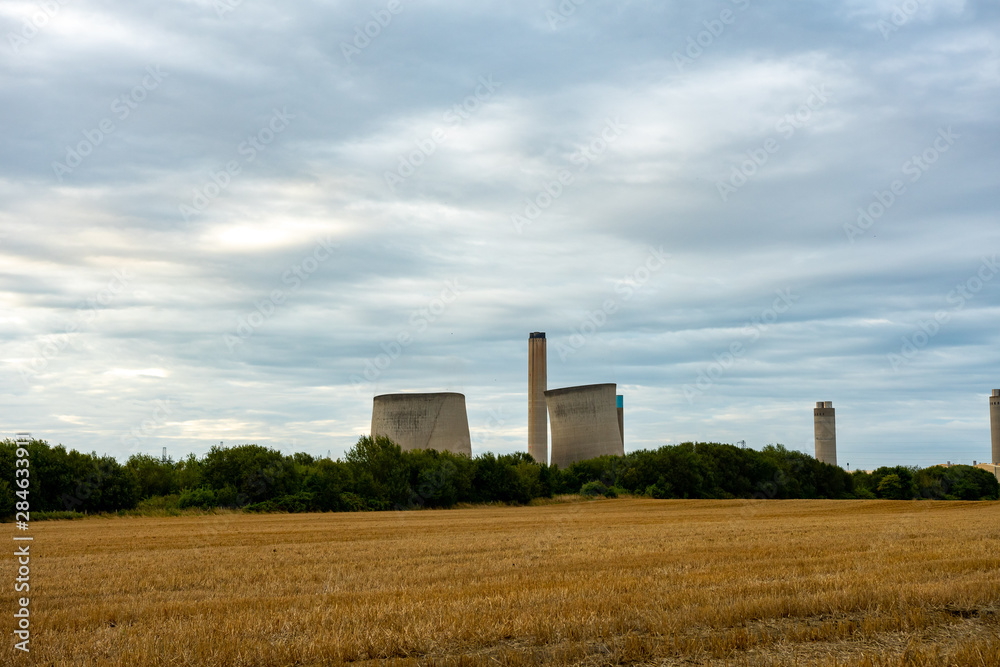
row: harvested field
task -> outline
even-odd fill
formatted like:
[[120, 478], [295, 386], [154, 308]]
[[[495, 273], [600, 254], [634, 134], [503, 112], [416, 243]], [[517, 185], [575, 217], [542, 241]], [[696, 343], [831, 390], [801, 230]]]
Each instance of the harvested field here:
[[[165, 518], [121, 518], [33, 523], [31, 586], [32, 634], [30, 656], [14, 655], [17, 664], [129, 665], [313, 665], [342, 663], [413, 665], [1000, 665], [1000, 503], [853, 501], [670, 501], [621, 499], [527, 507], [349, 514], [261, 515], [228, 514]], [[4, 615], [7, 657], [14, 654], [10, 613]], [[4, 608], [14, 608], [12, 584], [4, 584]], [[14, 580], [13, 558], [7, 556], [7, 581]]]

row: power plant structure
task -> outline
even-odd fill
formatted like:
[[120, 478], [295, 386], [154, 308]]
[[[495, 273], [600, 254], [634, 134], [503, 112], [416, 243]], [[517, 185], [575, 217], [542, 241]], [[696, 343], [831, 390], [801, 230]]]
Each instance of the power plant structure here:
[[371, 436], [386, 436], [401, 446], [403, 450], [430, 449], [471, 456], [472, 452], [469, 427], [464, 394], [444, 392], [440, 393], [403, 393], [374, 396], [371, 426]]
[[980, 463], [972, 462], [975, 467], [987, 470], [1000, 480], [1000, 389], [993, 389], [992, 394], [989, 398], [991, 435], [991, 457], [992, 463]]
[[[528, 452], [535, 461], [564, 468], [575, 462], [605, 455], [624, 456], [624, 397], [616, 393], [617, 385], [613, 383], [547, 389], [547, 342], [545, 332], [530, 332], [528, 342]], [[471, 456], [472, 452], [470, 432], [464, 395], [458, 392], [382, 394], [374, 397], [371, 426], [371, 436], [387, 436], [406, 450], [431, 449]], [[814, 416], [815, 458], [821, 462], [837, 466], [836, 412], [831, 401], [816, 402]], [[976, 467], [988, 470], [1000, 479], [1000, 389], [994, 389], [989, 397], [992, 463], [972, 463]], [[551, 448], [548, 440], [551, 423]]]
[[624, 422], [623, 395], [617, 395], [616, 400], [617, 413], [620, 436], [624, 443]]
[[617, 408], [616, 384], [606, 383], [547, 390], [544, 394], [550, 418], [552, 435], [551, 464], [564, 468], [574, 462], [604, 455], [624, 455], [622, 431]]
[[814, 413], [815, 458], [822, 462], [837, 466], [835, 411], [832, 402], [826, 402], [817, 402]]
[[989, 401], [990, 407], [991, 439], [992, 464], [996, 466], [1000, 465], [1000, 389], [994, 389]]
[[548, 463], [548, 430], [545, 392], [547, 388], [547, 345], [545, 332], [533, 332], [529, 334], [528, 367], [528, 452], [535, 461], [544, 465]]

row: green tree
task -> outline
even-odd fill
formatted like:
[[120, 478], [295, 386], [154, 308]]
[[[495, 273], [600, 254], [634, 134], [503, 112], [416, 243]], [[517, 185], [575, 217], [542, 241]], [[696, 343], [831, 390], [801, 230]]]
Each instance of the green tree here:
[[345, 500], [344, 494], [350, 492], [354, 487], [350, 469], [346, 463], [327, 459], [319, 459], [307, 467], [303, 484], [304, 489], [313, 495], [314, 501], [320, 510], [329, 511], [348, 511], [352, 509]]
[[300, 490], [301, 474], [292, 457], [286, 457], [278, 451], [254, 444], [249, 444], [228, 448], [213, 446], [202, 462], [203, 481], [216, 492], [230, 485], [237, 490], [237, 505], [259, 502], [287, 494], [294, 494]]
[[880, 498], [890, 498], [878, 490], [882, 481], [886, 476], [893, 475], [897, 476], [900, 489], [897, 496], [892, 496], [892, 499], [909, 499], [915, 497], [914, 486], [914, 476], [918, 468], [903, 466], [896, 466], [892, 467], [881, 467], [875, 470], [871, 475], [871, 482], [876, 494]]
[[143, 499], [155, 496], [163, 496], [179, 492], [176, 465], [170, 460], [164, 461], [160, 458], [145, 454], [135, 454], [128, 459], [126, 466], [135, 476], [139, 485], [139, 498]]
[[364, 499], [373, 501], [373, 507], [388, 509], [398, 506], [408, 507], [411, 490], [408, 482], [409, 467], [403, 456], [401, 447], [385, 436], [362, 436], [355, 445], [345, 454], [345, 460], [351, 471], [357, 493]]
[[904, 490], [900, 478], [897, 474], [888, 474], [883, 477], [878, 484], [877, 489], [877, 493], [880, 498], [889, 499], [904, 499]]
[[177, 489], [190, 489], [197, 488], [203, 485], [204, 479], [203, 466], [201, 461], [192, 452], [184, 459], [180, 461], [175, 465], [174, 472], [175, 480], [173, 486]]

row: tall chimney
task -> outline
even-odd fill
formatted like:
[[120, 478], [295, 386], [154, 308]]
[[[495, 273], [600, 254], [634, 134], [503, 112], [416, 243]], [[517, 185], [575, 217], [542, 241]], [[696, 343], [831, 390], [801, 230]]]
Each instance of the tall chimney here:
[[544, 332], [534, 332], [529, 334], [528, 373], [528, 452], [536, 461], [542, 464], [548, 464], [548, 444], [547, 411], [545, 393], [547, 386], [547, 359], [546, 338]]

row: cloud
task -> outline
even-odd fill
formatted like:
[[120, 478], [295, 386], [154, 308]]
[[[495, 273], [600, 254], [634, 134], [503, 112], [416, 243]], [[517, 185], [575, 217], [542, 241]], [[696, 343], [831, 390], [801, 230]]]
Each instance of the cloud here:
[[[452, 390], [466, 393], [476, 452], [525, 449], [526, 332], [548, 332], [551, 387], [613, 380], [626, 395], [626, 449], [693, 439], [784, 444], [811, 452], [811, 405], [829, 399], [838, 407], [841, 459], [861, 467], [987, 458], [986, 400], [998, 362], [994, 281], [988, 281], [958, 309], [952, 293], [996, 253], [997, 85], [996, 9], [984, 2], [926, 2], [893, 23], [894, 2], [798, 6], [726, 1], [712, 7], [660, 2], [584, 3], [565, 16], [556, 2], [407, 3], [387, 21], [384, 4], [230, 2], [221, 14], [212, 1], [160, 4], [79, 0], [33, 25], [36, 3], [7, 3], [0, 11], [0, 98], [8, 128], [0, 139], [0, 378], [8, 416], [3, 428], [123, 458], [137, 452], [202, 453], [216, 443], [258, 442], [291, 451], [340, 455], [368, 428], [372, 396], [382, 392]], [[890, 360], [942, 310], [950, 317], [902, 366]], [[662, 267], [643, 272], [651, 247], [670, 256]], [[348, 59], [344, 51], [373, 20], [368, 42]], [[689, 401], [683, 389], [711, 371], [711, 383]], [[796, 297], [782, 312], [769, 313], [781, 292]], [[945, 151], [933, 148], [942, 131], [957, 135]], [[738, 342], [744, 351], [730, 363], [724, 355]]]

